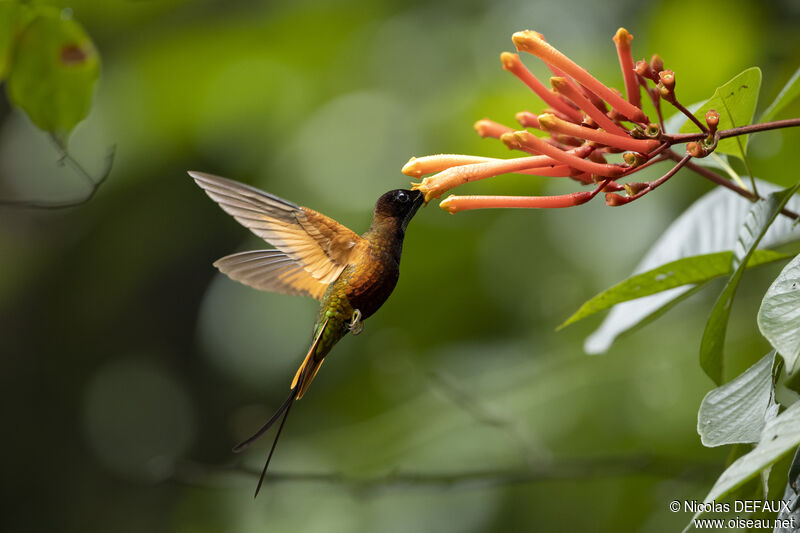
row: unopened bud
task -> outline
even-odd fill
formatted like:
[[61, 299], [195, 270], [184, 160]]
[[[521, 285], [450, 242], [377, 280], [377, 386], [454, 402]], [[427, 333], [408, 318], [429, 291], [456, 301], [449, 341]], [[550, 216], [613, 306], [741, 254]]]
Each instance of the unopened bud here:
[[648, 62], [644, 60], [640, 60], [636, 62], [634, 70], [641, 76], [648, 79], [654, 79], [655, 73]]
[[625, 152], [623, 155], [623, 159], [626, 164], [630, 167], [634, 167], [638, 166], [642, 164], [646, 161], [645, 157], [635, 152]]
[[673, 71], [669, 70], [658, 71], [660, 72], [658, 74], [660, 82], [672, 92], [674, 92], [675, 82], [675, 76]]
[[633, 182], [624, 185], [624, 188], [629, 197], [635, 196], [637, 194], [648, 187], [649, 185], [645, 183], [639, 182]]
[[606, 205], [611, 206], [621, 206], [627, 204], [626, 198], [621, 195], [614, 193], [606, 193], [605, 196]]
[[709, 129], [709, 133], [712, 135], [716, 132], [720, 117], [719, 113], [712, 109], [705, 114], [706, 123]]
[[662, 58], [658, 54], [654, 54], [651, 59], [650, 65], [654, 72], [660, 72], [664, 70], [664, 64]]
[[687, 155], [688, 154], [695, 158], [702, 158], [708, 155], [705, 145], [701, 142], [689, 142], [686, 146]]

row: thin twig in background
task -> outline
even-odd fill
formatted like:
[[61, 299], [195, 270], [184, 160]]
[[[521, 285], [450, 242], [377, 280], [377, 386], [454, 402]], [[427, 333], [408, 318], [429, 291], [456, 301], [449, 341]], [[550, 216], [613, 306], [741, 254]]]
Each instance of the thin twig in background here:
[[479, 423], [502, 431], [508, 436], [518, 450], [521, 459], [533, 466], [535, 459], [542, 456], [541, 446], [534, 445], [529, 437], [522, 432], [515, 421], [492, 410], [481, 401], [459, 386], [455, 379], [442, 373], [432, 371], [427, 373], [428, 378], [436, 385], [433, 390], [440, 392], [457, 407], [464, 411]]
[[[265, 486], [278, 483], [318, 483], [339, 485], [356, 490], [372, 490], [410, 488], [471, 488], [505, 486], [559, 480], [581, 480], [635, 476], [667, 478], [678, 478], [687, 480], [712, 478], [719, 472], [719, 465], [711, 461], [693, 461], [680, 458], [652, 455], [632, 455], [626, 456], [573, 459], [561, 459], [541, 462], [535, 465], [522, 465], [506, 468], [465, 470], [454, 472], [429, 472], [395, 471], [372, 477], [364, 477], [338, 472], [271, 472], [265, 482]], [[217, 466], [194, 463], [182, 463], [177, 466], [173, 480], [187, 485], [209, 487], [228, 487], [222, 481], [226, 475], [234, 474], [255, 477], [260, 476], [260, 470], [238, 465]]]
[[110, 174], [115, 156], [116, 147], [112, 146], [106, 158], [106, 165], [98, 178], [93, 178], [77, 160], [73, 157], [59, 140], [52, 136], [50, 137], [60, 152], [59, 164], [67, 165], [85, 179], [90, 188], [85, 195], [77, 199], [57, 201], [35, 200], [0, 200], [0, 207], [8, 207], [26, 209], [37, 209], [54, 210], [80, 206], [90, 201], [94, 196], [99, 188], [106, 180]]

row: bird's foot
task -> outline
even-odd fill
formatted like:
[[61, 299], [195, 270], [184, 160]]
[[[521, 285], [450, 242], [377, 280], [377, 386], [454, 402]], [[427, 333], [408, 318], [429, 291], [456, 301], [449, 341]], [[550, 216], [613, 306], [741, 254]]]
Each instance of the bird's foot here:
[[363, 330], [363, 324], [361, 321], [362, 316], [360, 310], [356, 309], [353, 314], [350, 322], [348, 325], [349, 330], [352, 335], [356, 335], [360, 334]]

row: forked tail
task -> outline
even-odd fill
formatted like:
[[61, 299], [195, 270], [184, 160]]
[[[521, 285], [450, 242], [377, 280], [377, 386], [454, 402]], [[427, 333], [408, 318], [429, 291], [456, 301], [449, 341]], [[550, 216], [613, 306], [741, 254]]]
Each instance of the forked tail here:
[[290, 410], [296, 398], [298, 389], [294, 388], [281, 406], [263, 426], [252, 436], [233, 448], [233, 453], [238, 453], [244, 450], [261, 437], [264, 433], [270, 429], [280, 417], [281, 421], [267, 459], [263, 468], [254, 494], [254, 499], [258, 495], [267, 471], [269, 465]]
[[238, 453], [246, 449], [272, 427], [280, 417], [281, 421], [267, 459], [261, 473], [255, 493], [254, 498], [258, 495], [273, 454], [292, 405], [296, 399], [300, 399], [307, 389], [316, 374], [323, 360], [315, 359], [315, 353], [327, 324], [327, 319], [320, 329], [292, 383], [290, 394], [281, 406], [259, 430], [250, 437], [233, 448], [233, 453]]

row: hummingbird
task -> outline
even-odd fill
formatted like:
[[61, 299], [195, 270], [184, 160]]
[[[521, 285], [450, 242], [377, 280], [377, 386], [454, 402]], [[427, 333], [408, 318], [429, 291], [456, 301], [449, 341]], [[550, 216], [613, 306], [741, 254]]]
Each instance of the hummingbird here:
[[392, 292], [399, 279], [399, 267], [406, 228], [424, 200], [422, 192], [402, 189], [392, 190], [382, 195], [376, 202], [371, 226], [361, 236], [329, 217], [250, 186], [229, 179], [190, 170], [189, 175], [223, 210], [275, 248], [241, 252], [226, 256], [216, 261], [213, 265], [232, 279], [257, 289], [281, 293], [309, 296], [321, 301], [313, 331], [311, 344], [290, 386], [290, 393], [282, 405], [258, 431], [233, 449], [237, 454], [257, 440], [280, 419], [280, 424], [258, 482], [254, 496], [258, 495], [291, 406], [305, 394], [327, 355], [336, 343], [348, 333], [356, 335], [362, 331], [364, 321], [378, 310]]

